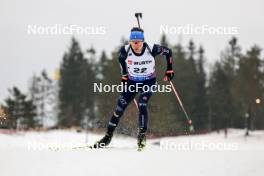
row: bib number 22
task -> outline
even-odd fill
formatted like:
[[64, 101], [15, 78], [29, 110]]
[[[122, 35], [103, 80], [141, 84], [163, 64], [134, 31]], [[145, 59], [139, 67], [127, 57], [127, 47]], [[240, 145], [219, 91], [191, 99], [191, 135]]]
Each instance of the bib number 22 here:
[[143, 67], [144, 68], [134, 68], [134, 72], [137, 73], [146, 73], [147, 68]]

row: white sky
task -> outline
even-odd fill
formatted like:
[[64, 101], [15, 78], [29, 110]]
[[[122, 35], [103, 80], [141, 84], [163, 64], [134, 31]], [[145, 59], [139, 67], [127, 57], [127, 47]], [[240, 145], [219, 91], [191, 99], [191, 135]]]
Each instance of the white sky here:
[[[160, 1], [120, 0], [103, 1], [103, 0], [90, 1], [86, 0], [63, 0], [59, 1], [51, 0], [0, 0], [0, 7], [0, 93], [0, 103], [7, 95], [7, 89], [15, 85], [25, 91], [27, 90], [29, 78], [35, 73], [39, 73], [43, 68], [47, 69], [50, 74], [58, 67], [64, 53], [69, 45], [71, 36], [69, 35], [62, 35], [36, 36], [27, 34], [27, 26], [36, 24], [39, 25], [48, 25], [61, 24], [63, 25], [74, 24], [82, 26], [106, 26], [106, 35], [79, 35], [75, 37], [80, 41], [82, 49], [86, 49], [92, 45], [100, 52], [105, 49], [108, 53], [114, 49], [120, 42], [121, 37], [128, 37], [130, 27], [137, 25], [134, 16], [134, 12], [143, 12], [143, 18], [142, 25], [145, 31], [146, 40], [152, 43], [159, 43], [160, 35], [160, 25], [167, 25], [175, 26], [191, 24], [198, 25], [221, 26], [233, 26], [238, 28], [238, 33], [239, 43], [244, 49], [256, 44], [262, 47], [264, 46], [264, 39], [263, 35], [264, 27], [264, 2], [260, 0], [187, 0], [164, 0]], [[175, 44], [180, 41], [185, 45], [192, 38], [196, 44], [202, 44], [206, 51], [206, 57], [210, 63], [216, 60], [219, 56], [220, 51], [223, 50], [231, 36], [229, 35], [183, 35], [180, 40], [179, 35], [169, 35], [168, 38], [171, 43]]]

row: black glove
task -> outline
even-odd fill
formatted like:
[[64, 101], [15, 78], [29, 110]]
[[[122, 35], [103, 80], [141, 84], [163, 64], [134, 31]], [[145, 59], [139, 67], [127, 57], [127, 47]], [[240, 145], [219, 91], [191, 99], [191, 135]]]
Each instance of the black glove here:
[[173, 79], [174, 75], [174, 71], [172, 70], [167, 70], [163, 79], [165, 81], [169, 81]]

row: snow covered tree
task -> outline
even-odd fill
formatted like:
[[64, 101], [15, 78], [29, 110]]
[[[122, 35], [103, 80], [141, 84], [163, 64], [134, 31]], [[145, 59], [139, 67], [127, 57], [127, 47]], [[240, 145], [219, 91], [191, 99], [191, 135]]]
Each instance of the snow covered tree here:
[[55, 85], [51, 78], [50, 78], [45, 70], [44, 69], [39, 77], [34, 74], [31, 80], [30, 87], [29, 89], [32, 100], [37, 109], [37, 119], [38, 117], [40, 123], [39, 126], [46, 127], [48, 126], [48, 121], [55, 120], [53, 112], [57, 102], [56, 99]]

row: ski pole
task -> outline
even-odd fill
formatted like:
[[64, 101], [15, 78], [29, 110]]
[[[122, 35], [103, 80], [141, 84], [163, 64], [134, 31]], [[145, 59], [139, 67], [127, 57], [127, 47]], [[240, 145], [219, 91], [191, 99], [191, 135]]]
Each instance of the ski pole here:
[[139, 112], [139, 110], [138, 104], [135, 98], [133, 100], [136, 107]]
[[180, 98], [178, 92], [177, 92], [175, 87], [171, 81], [169, 81], [171, 86], [172, 86], [173, 91], [182, 109], [184, 113], [187, 120], [187, 122], [189, 126], [189, 129], [192, 133], [194, 130], [194, 126], [192, 125], [192, 121], [189, 117], [186, 111]]

